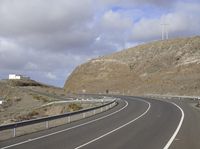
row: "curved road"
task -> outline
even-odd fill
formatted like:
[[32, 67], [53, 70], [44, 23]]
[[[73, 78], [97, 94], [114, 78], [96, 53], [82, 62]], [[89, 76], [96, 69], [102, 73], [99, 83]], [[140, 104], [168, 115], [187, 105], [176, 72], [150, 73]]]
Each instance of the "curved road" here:
[[184, 114], [181, 108], [171, 103], [157, 100], [148, 99], [144, 99], [137, 97], [131, 97], [121, 96], [121, 100], [119, 101], [119, 105], [107, 111], [85, 119], [61, 126], [47, 130], [23, 136], [11, 139], [6, 141], [0, 142], [0, 148], [4, 149], [8, 148], [13, 149], [73, 149], [119, 149], [160, 149], [175, 148], [173, 144], [176, 139], [176, 135], [181, 130], [181, 126], [184, 118]]

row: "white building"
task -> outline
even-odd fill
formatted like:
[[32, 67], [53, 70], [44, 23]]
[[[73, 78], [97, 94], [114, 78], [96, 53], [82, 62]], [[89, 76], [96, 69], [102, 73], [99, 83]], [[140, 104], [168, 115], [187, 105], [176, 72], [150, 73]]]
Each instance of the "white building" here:
[[21, 79], [21, 76], [19, 75], [13, 74], [9, 74], [9, 78], [10, 80], [14, 79], [12, 80]]
[[14, 74], [9, 74], [9, 80], [17, 80], [24, 79], [29, 80], [31, 78], [26, 76]]

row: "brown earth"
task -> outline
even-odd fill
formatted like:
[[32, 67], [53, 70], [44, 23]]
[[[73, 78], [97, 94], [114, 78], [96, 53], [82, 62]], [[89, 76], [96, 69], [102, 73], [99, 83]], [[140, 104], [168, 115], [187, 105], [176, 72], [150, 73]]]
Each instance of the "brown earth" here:
[[99, 58], [91, 60], [77, 67], [69, 77], [66, 82], [64, 88], [67, 93], [106, 93], [106, 89], [110, 93], [115, 93], [122, 94], [122, 93], [135, 95], [158, 94], [183, 95], [200, 95], [200, 38], [198, 35], [197, 37], [174, 39], [162, 41], [158, 41], [142, 45], [141, 45], [106, 56]]
[[68, 111], [72, 111], [73, 110], [69, 108], [69, 103], [58, 104], [54, 104], [47, 106], [43, 106], [46, 105], [46, 104], [65, 99], [72, 98], [65, 94], [64, 89], [46, 85], [43, 84], [32, 80], [0, 80], [0, 97], [2, 101], [3, 99], [3, 103], [4, 104], [0, 105], [0, 125], [14, 122], [18, 121], [31, 119], [41, 117], [54, 115], [63, 113]]

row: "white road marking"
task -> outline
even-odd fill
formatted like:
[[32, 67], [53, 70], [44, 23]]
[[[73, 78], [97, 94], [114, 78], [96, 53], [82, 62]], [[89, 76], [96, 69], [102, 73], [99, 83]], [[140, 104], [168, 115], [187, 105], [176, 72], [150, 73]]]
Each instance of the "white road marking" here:
[[176, 104], [172, 102], [171, 103], [177, 107], [181, 112], [182, 116], [181, 115], [181, 119], [177, 127], [177, 128], [172, 136], [163, 149], [168, 149], [174, 140], [180, 129], [182, 125], [184, 118], [184, 113], [181, 107], [180, 107]]
[[148, 104], [148, 107], [146, 111], [136, 118], [132, 120], [127, 123], [126, 123], [123, 125], [122, 125], [111, 131], [110, 131], [107, 133], [96, 138], [92, 140], [77, 147], [74, 149], [79, 149], [88, 145], [104, 137], [105, 137], [110, 134], [128, 125], [134, 122], [139, 119], [145, 115], [146, 115], [146, 114], [149, 110], [151, 108], [151, 104], [148, 102], [144, 100], [140, 100]]
[[100, 120], [106, 118], [119, 112], [126, 108], [128, 106], [128, 102], [126, 101], [125, 100], [126, 105], [120, 109], [114, 112], [109, 114], [93, 120], [83, 123], [79, 125], [78, 125], [65, 129], [55, 132], [49, 134], [34, 138], [26, 140], [27, 141], [24, 141], [14, 144], [0, 148], [1, 149], [5, 149], [20, 145], [30, 142], [31, 142], [44, 138], [57, 134], [68, 131], [69, 130], [70, 130], [86, 125]]

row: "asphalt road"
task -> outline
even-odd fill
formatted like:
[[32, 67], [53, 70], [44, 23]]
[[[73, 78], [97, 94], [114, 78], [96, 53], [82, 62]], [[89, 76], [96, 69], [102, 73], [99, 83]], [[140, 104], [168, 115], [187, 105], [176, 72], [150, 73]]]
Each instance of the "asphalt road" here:
[[[23, 136], [0, 142], [0, 148], [5, 149], [7, 148], [16, 149], [77, 149], [81, 148], [86, 149], [150, 149], [165, 149], [169, 148], [176, 149], [199, 149], [200, 147], [199, 141], [200, 141], [199, 131], [200, 127], [200, 123], [199, 111], [195, 109], [193, 112], [191, 106], [185, 106], [189, 104], [187, 103], [172, 101], [177, 103], [175, 105], [171, 103], [157, 100], [136, 98], [137, 97], [121, 97], [122, 99], [116, 107], [92, 117], [47, 130]], [[198, 130], [191, 128], [191, 125], [197, 127], [192, 121], [197, 122]], [[194, 141], [193, 137], [197, 137], [198, 141]], [[196, 116], [191, 116], [195, 110]]]

